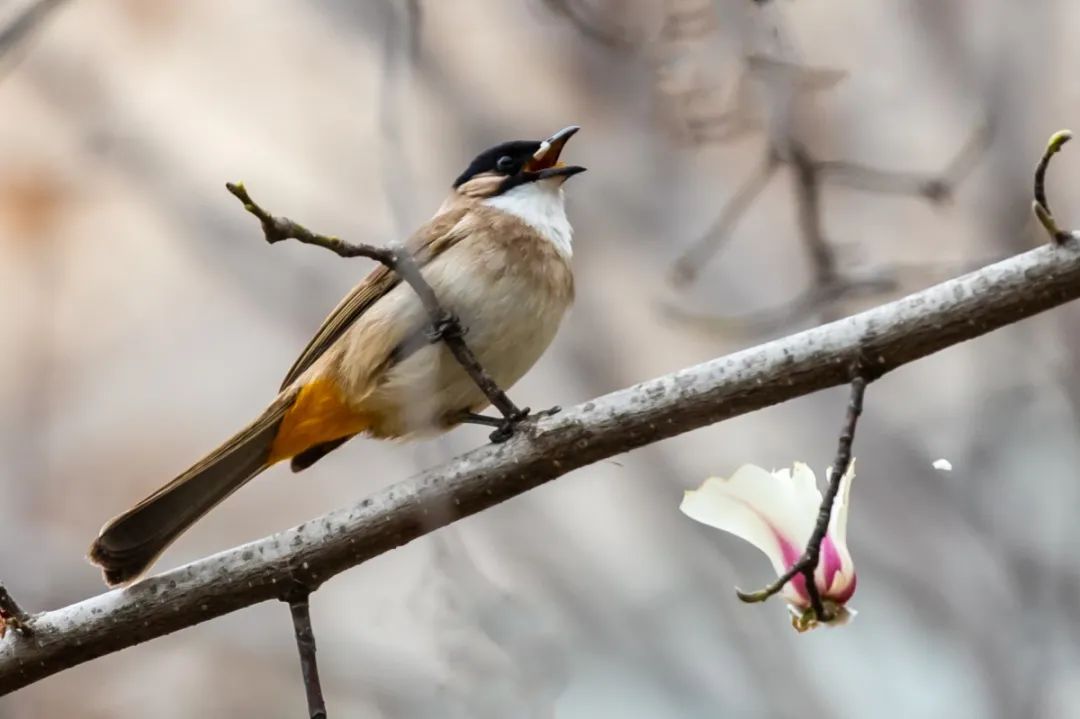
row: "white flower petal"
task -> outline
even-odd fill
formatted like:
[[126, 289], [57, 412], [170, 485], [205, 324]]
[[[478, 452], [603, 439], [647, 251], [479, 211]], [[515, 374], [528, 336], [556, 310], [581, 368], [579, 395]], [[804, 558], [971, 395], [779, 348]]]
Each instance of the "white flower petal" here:
[[[828, 533], [833, 539], [842, 557], [848, 554], [846, 539], [846, 533], [851, 486], [855, 473], [855, 458], [852, 458], [844, 475], [841, 479], [841, 482], [831, 515]], [[826, 477], [831, 477], [832, 469], [826, 471]], [[847, 556], [847, 561], [850, 565], [850, 556]]]
[[795, 462], [791, 477], [793, 482], [792, 489], [796, 511], [804, 526], [802, 531], [805, 535], [804, 541], [808, 541], [815, 525], [822, 498], [814, 472], [808, 465], [802, 462]]
[[687, 491], [679, 508], [691, 518], [735, 535], [755, 545], [768, 556], [778, 574], [786, 570], [785, 548], [789, 555], [800, 553], [812, 530], [813, 518], [805, 509], [805, 495], [811, 491], [818, 496], [814, 506], [820, 501], [820, 495], [812, 484], [809, 489], [805, 486], [805, 474], [795, 467], [800, 479], [796, 483], [787, 471], [772, 473], [753, 465], [743, 465], [730, 479], [708, 478], [698, 491]]
[[932, 464], [933, 468], [942, 471], [952, 471], [953, 467], [951, 463], [947, 459], [941, 458], [942, 459], [935, 460]]

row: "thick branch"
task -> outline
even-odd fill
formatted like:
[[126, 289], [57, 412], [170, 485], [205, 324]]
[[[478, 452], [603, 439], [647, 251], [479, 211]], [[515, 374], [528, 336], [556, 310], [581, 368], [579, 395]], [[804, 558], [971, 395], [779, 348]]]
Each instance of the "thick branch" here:
[[688, 431], [829, 387], [848, 384], [851, 363], [864, 356], [871, 377], [1080, 297], [1080, 250], [1073, 244], [1044, 246], [867, 312], [635, 385], [537, 422], [532, 431], [518, 434], [505, 444], [484, 446], [363, 500], [295, 528], [55, 611], [34, 615], [34, 642], [0, 640], [0, 695], [71, 666], [281, 595], [280, 588], [300, 574], [319, 582], [465, 516], [479, 512], [580, 467]]
[[410, 253], [401, 246], [382, 248], [367, 244], [346, 242], [337, 237], [318, 234], [287, 218], [272, 215], [253, 201], [242, 183], [226, 183], [227, 190], [243, 203], [245, 209], [260, 220], [266, 240], [271, 244], [290, 239], [325, 248], [342, 257], [365, 257], [379, 262], [399, 275], [418, 295], [431, 321], [433, 339], [444, 341], [454, 356], [495, 408], [502, 414], [508, 424], [492, 435], [492, 439], [505, 439], [512, 424], [524, 419], [529, 413], [528, 409], [519, 409], [485, 370], [463, 339], [465, 333], [454, 315], [441, 306], [433, 289], [425, 279]]

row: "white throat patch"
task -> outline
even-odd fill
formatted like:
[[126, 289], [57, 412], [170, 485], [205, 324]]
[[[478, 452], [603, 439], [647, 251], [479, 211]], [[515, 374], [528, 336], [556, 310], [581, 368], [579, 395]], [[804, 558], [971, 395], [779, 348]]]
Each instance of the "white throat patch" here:
[[547, 240], [552, 243], [558, 252], [568, 258], [572, 256], [572, 229], [565, 214], [564, 197], [561, 178], [553, 178], [520, 185], [500, 195], [484, 200], [483, 204], [514, 215], [537, 231]]

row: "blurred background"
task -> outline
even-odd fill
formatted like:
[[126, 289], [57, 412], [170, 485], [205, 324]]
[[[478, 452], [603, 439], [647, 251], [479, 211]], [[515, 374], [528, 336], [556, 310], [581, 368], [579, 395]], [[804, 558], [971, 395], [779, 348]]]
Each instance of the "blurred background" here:
[[[591, 169], [568, 185], [579, 299], [550, 352], [511, 393], [522, 406], [567, 405], [886, 301], [1043, 241], [1029, 219], [1031, 171], [1051, 131], [1080, 123], [1076, 3], [946, 0], [825, 3], [802, 0], [353, 0], [10, 0], [0, 3], [0, 579], [30, 611], [60, 607], [103, 590], [98, 573], [82, 556], [102, 523], [206, 453], [260, 410], [325, 314], [371, 265], [290, 243], [269, 247], [223, 183], [242, 179], [263, 206], [327, 233], [376, 244], [402, 238], [435, 210], [453, 179], [477, 151], [507, 139], [540, 138], [571, 122], [584, 126], [566, 157]], [[732, 591], [769, 580], [768, 564], [752, 547], [687, 519], [677, 509], [683, 490], [747, 462], [777, 468], [802, 459], [821, 472], [833, 456], [847, 390], [826, 391], [591, 466], [338, 576], [313, 596], [312, 607], [330, 716], [423, 718], [770, 717], [1067, 717], [1080, 702], [1080, 565], [1076, 562], [1080, 399], [1080, 313], [1069, 306], [905, 367], [871, 386], [855, 450], [859, 461], [849, 536], [860, 579], [851, 626], [796, 635], [781, 600], [745, 607]], [[0, 700], [0, 717], [303, 717], [305, 705], [287, 607], [269, 602], [64, 672]], [[405, 445], [355, 440], [301, 476], [275, 467], [205, 519], [159, 561], [160, 570], [287, 528], [486, 442], [483, 428], [462, 428], [437, 441]], [[1080, 158], [1070, 146], [1051, 170], [1050, 201], [1066, 226], [1079, 215], [1069, 189], [1080, 186]], [[951, 474], [930, 468], [939, 456], [953, 461]]]

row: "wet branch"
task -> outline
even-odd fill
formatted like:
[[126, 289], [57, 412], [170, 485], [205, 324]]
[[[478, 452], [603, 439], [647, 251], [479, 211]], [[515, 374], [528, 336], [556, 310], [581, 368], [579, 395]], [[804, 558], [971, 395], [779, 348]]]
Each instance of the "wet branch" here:
[[[433, 289], [425, 279], [411, 254], [402, 246], [380, 247], [359, 243], [351, 243], [334, 236], [318, 234], [287, 218], [272, 215], [253, 201], [242, 183], [227, 183], [226, 189], [243, 203], [245, 209], [260, 220], [266, 241], [271, 244], [290, 239], [327, 249], [344, 258], [365, 257], [379, 262], [400, 276], [418, 295], [432, 323], [431, 336], [433, 341], [443, 340], [455, 358], [493, 405], [503, 415], [503, 419], [491, 436], [492, 441], [499, 442], [508, 439], [516, 425], [530, 415], [530, 408], [518, 408], [483, 367], [464, 341], [465, 330], [455, 315], [442, 307]], [[536, 417], [555, 413], [558, 407], [532, 415]]]

